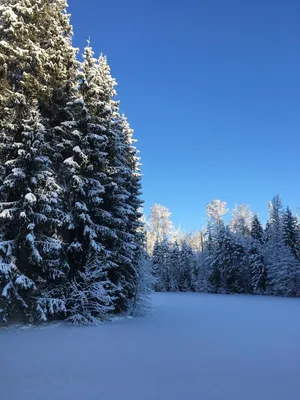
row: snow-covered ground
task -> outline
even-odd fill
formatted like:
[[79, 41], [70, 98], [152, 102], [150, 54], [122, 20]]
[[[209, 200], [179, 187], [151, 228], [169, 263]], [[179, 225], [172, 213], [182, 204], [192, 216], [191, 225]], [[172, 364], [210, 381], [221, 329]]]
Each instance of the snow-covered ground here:
[[153, 294], [154, 315], [143, 318], [120, 320], [98, 327], [79, 328], [62, 325], [36, 328], [0, 329], [0, 399], [7, 400], [200, 400], [300, 400], [300, 300], [261, 297], [204, 295], [198, 294]]

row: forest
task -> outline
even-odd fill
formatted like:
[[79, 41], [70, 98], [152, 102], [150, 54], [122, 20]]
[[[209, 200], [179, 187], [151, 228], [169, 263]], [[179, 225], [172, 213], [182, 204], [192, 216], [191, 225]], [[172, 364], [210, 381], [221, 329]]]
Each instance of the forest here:
[[155, 203], [147, 220], [143, 214], [141, 162], [133, 131], [121, 107], [116, 91], [116, 80], [112, 77], [106, 55], [95, 56], [89, 40], [82, 53], [72, 45], [73, 30], [65, 1], [3, 0], [0, 7], [0, 316], [2, 323], [19, 322], [43, 322], [58, 319], [78, 324], [96, 324], [115, 314], [137, 315], [147, 311], [150, 291], [180, 292], [231, 293], [300, 297], [300, 226], [298, 218], [288, 207], [284, 209], [277, 194], [269, 204], [269, 218], [264, 226], [247, 205], [237, 205], [230, 220], [226, 222], [223, 217], [227, 214], [226, 203], [215, 199], [207, 205], [207, 226], [201, 231], [189, 234], [173, 229], [168, 208]]
[[280, 198], [277, 194], [269, 203], [268, 210], [269, 217], [267, 223], [263, 226], [257, 215], [252, 213], [248, 205], [243, 204], [235, 206], [230, 220], [225, 224], [224, 217], [229, 211], [226, 207], [226, 202], [214, 200], [207, 204], [206, 212], [208, 224], [203, 230], [189, 234], [173, 228], [170, 218], [171, 214], [167, 207], [157, 204], [153, 205], [147, 224], [147, 249], [151, 257], [151, 262], [154, 279], [154, 287], [156, 291], [191, 291], [209, 293], [232, 293], [300, 297], [300, 225], [297, 216], [293, 214], [289, 207], [284, 209]]

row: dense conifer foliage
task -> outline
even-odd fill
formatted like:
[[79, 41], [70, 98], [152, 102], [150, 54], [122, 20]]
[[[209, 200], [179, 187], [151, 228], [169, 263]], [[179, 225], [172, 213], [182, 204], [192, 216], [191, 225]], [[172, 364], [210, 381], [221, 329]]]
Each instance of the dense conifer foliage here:
[[116, 81], [112, 78], [106, 57], [102, 55], [97, 59], [89, 42], [84, 51], [82, 63], [77, 58], [78, 50], [72, 46], [72, 30], [65, 0], [3, 0], [0, 7], [0, 311], [1, 320], [45, 321], [51, 318], [65, 318], [76, 323], [96, 323], [114, 312], [134, 312], [134, 307], [142, 308], [141, 303], [148, 290], [146, 264], [144, 253], [144, 235], [140, 209], [142, 205], [140, 164], [132, 130], [125, 116], [121, 114], [115, 91]]

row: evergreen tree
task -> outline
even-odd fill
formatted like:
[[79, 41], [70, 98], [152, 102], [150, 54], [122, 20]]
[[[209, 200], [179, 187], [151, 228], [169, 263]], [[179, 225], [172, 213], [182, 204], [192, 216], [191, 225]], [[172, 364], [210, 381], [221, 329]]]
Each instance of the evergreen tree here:
[[169, 245], [167, 249], [166, 270], [167, 268], [169, 280], [170, 281], [169, 286], [165, 286], [166, 291], [170, 291], [169, 290], [174, 292], [179, 291], [181, 290], [180, 286], [181, 278], [181, 273], [180, 258], [181, 252], [179, 246], [177, 242], [174, 243]]
[[138, 276], [136, 288], [136, 292], [132, 312], [132, 316], [143, 316], [149, 314], [151, 311], [151, 301], [149, 295], [151, 294], [154, 281], [153, 276], [151, 272], [151, 262], [145, 251], [144, 251], [139, 259], [138, 272]]
[[270, 271], [273, 294], [281, 296], [295, 297], [300, 295], [300, 289], [299, 291], [300, 283], [299, 262], [293, 255], [289, 248], [280, 243], [277, 248], [273, 256], [268, 255], [267, 261]]
[[131, 244], [133, 245], [130, 257], [134, 269], [135, 279], [134, 284], [138, 287], [140, 286], [139, 279], [145, 280], [145, 264], [143, 260], [145, 256], [146, 235], [145, 226], [142, 220], [143, 215], [142, 210], [143, 202], [141, 199], [142, 189], [141, 178], [142, 180], [140, 159], [138, 156], [138, 151], [135, 144], [136, 140], [133, 136], [133, 129], [131, 129], [126, 117], [123, 115], [121, 119], [122, 135], [124, 142], [124, 166], [125, 164], [124, 185], [125, 189], [128, 194], [127, 203], [128, 207], [126, 231], [131, 236]]
[[169, 245], [166, 239], [161, 242], [156, 242], [154, 246], [153, 253], [151, 258], [153, 275], [154, 277], [154, 291], [170, 291], [171, 285], [170, 270], [169, 272], [170, 249]]
[[251, 225], [251, 237], [252, 239], [250, 243], [249, 254], [249, 264], [251, 277], [249, 286], [250, 290], [253, 294], [266, 294], [269, 285], [268, 278], [268, 271], [267, 266], [264, 260], [263, 254], [263, 241], [264, 235], [263, 228], [261, 224], [257, 215], [255, 214], [253, 217]]
[[0, 7], [0, 135], [1, 148], [0, 189], [3, 224], [1, 231], [2, 241], [2, 257], [6, 264], [13, 265], [14, 274], [6, 274], [6, 284], [3, 289], [4, 299], [10, 298], [8, 308], [12, 311], [17, 308], [27, 317], [45, 320], [49, 315], [60, 314], [65, 311], [65, 303], [63, 299], [63, 282], [66, 276], [67, 268], [63, 257], [60, 233], [62, 216], [61, 205], [61, 189], [58, 185], [56, 177], [56, 164], [54, 164], [52, 131], [48, 128], [62, 108], [68, 97], [68, 89], [73, 81], [77, 67], [76, 52], [71, 43], [72, 30], [66, 10], [66, 1], [4, 0]]
[[218, 288], [219, 288], [220, 284], [220, 277], [218, 265], [215, 261], [215, 257], [216, 248], [217, 244], [213, 237], [211, 230], [210, 224], [208, 224], [207, 231], [207, 241], [205, 246], [204, 255], [204, 262], [202, 265], [199, 281], [200, 291], [206, 292], [206, 288], [208, 292], [215, 293]]
[[[12, 158], [5, 163], [6, 175], [0, 187], [1, 207], [1, 246], [2, 258], [5, 262], [5, 268], [4, 280], [2, 274], [2, 294], [13, 311], [17, 310], [23, 313], [26, 318], [35, 318], [46, 321], [48, 314], [60, 313], [65, 311], [65, 305], [64, 300], [51, 296], [51, 283], [59, 281], [65, 276], [65, 268], [61, 261], [61, 242], [57, 234], [61, 224], [60, 220], [61, 216], [57, 207], [60, 189], [56, 182], [50, 159], [47, 157], [48, 149], [45, 140], [45, 127], [41, 124], [38, 109], [33, 106], [29, 114], [28, 119], [23, 121], [23, 129], [10, 150]], [[5, 151], [7, 146], [0, 146]]]
[[240, 237], [233, 237], [235, 250], [234, 253], [234, 264], [236, 268], [239, 279], [235, 289], [237, 293], [249, 293], [250, 289], [250, 280], [251, 278], [249, 261], [248, 254], [248, 241], [246, 241]]
[[[93, 301], [97, 303], [98, 315], [91, 314], [91, 318], [84, 316], [88, 323], [93, 317], [103, 319], [108, 310], [123, 311], [129, 310], [135, 298], [143, 241], [140, 218], [140, 207], [142, 203], [139, 198], [141, 185], [137, 152], [133, 144], [132, 132], [125, 117], [119, 116], [119, 103], [112, 99], [115, 95], [115, 80], [111, 77], [106, 58], [102, 55], [97, 61], [93, 56], [93, 51], [88, 43], [84, 53], [84, 60], [81, 71], [79, 93], [75, 91], [73, 99], [69, 101], [67, 111], [68, 119], [59, 126], [65, 139], [61, 145], [65, 160], [62, 179], [66, 187], [66, 198], [71, 198], [71, 204], [66, 204], [70, 214], [67, 222], [71, 228], [67, 242], [71, 244], [68, 249], [69, 262], [73, 270], [79, 272], [81, 277], [79, 292], [89, 291], [90, 278], [83, 279], [83, 270], [90, 274], [85, 264], [89, 265], [92, 258], [94, 265], [93, 274], [98, 273], [92, 282], [92, 289], [96, 278], [99, 295], [98, 299], [93, 289]], [[73, 281], [71, 298], [79, 299], [76, 290], [77, 285]], [[80, 308], [83, 315], [91, 299], [87, 299]], [[76, 300], [73, 307], [77, 320]], [[77, 253], [81, 247], [81, 256]], [[79, 283], [75, 273], [74, 278]]]
[[66, 12], [67, 5], [66, 0], [42, 0], [38, 1], [32, 0], [3, 0], [0, 10], [0, 62], [1, 66], [0, 77], [0, 101], [1, 107], [0, 116], [1, 126], [6, 128], [15, 124], [20, 114], [19, 108], [29, 100], [37, 99], [42, 117], [48, 117], [50, 122], [59, 119], [61, 110], [68, 98], [68, 92], [73, 83], [78, 64], [75, 56], [77, 50], [73, 48], [71, 41], [73, 33], [70, 23], [70, 17]]
[[256, 243], [254, 242], [251, 247], [249, 257], [249, 261], [251, 276], [251, 280], [250, 284], [251, 290], [254, 294], [266, 294], [268, 287], [268, 276], [267, 267], [264, 260], [259, 242]]
[[287, 208], [283, 215], [283, 240], [285, 245], [290, 248], [295, 257], [300, 261], [300, 257], [299, 236], [299, 230], [296, 217], [294, 217], [289, 207], [287, 207]]
[[194, 269], [194, 257], [193, 252], [191, 248], [187, 243], [188, 242], [184, 241], [180, 253], [179, 270], [180, 268], [179, 289], [181, 291], [191, 291], [192, 289], [192, 276]]
[[116, 84], [115, 80], [110, 76], [110, 69], [107, 63], [106, 57], [100, 55], [98, 66], [101, 100], [100, 104], [102, 111], [102, 128], [107, 140], [105, 150], [107, 158], [107, 163], [104, 170], [106, 175], [103, 182], [104, 189], [103, 198], [103, 205], [105, 224], [110, 231], [110, 236], [104, 243], [106, 248], [110, 253], [116, 267], [109, 269], [108, 274], [109, 279], [113, 282], [116, 288], [115, 293], [115, 307], [116, 311], [124, 311], [129, 309], [134, 299], [135, 287], [137, 283], [137, 262], [134, 262], [136, 255], [137, 244], [132, 221], [138, 216], [138, 211], [136, 205], [130, 204], [130, 200], [136, 203], [137, 199], [133, 200], [133, 194], [129, 191], [130, 181], [133, 175], [130, 167], [128, 158], [130, 145], [126, 141], [126, 130], [124, 124], [124, 120], [119, 113], [119, 103], [113, 99], [116, 93], [114, 88]]
[[253, 217], [251, 225], [251, 237], [255, 240], [259, 241], [261, 244], [263, 240], [263, 228], [261, 224], [257, 215], [255, 214]]
[[194, 287], [196, 291], [204, 292], [214, 292], [210, 278], [212, 275], [213, 270], [212, 269], [212, 263], [214, 251], [214, 247], [213, 238], [210, 227], [208, 224], [206, 231], [206, 239], [203, 243], [203, 251], [196, 253], [195, 281]]
[[264, 258], [268, 266], [271, 288], [273, 294], [284, 296], [297, 296], [299, 292], [299, 263], [292, 251], [284, 242], [283, 229], [283, 214], [281, 202], [279, 197], [277, 194], [269, 205], [269, 218], [267, 227], [265, 233]]
[[164, 263], [164, 256], [165, 256], [162, 252], [161, 245], [159, 242], [155, 242], [153, 250], [151, 257], [151, 265], [153, 277], [153, 289], [156, 291], [161, 291], [162, 287], [162, 279], [161, 273], [162, 267]]
[[247, 291], [247, 264], [245, 258], [245, 251], [242, 244], [237, 239], [236, 241], [227, 227], [223, 227], [216, 236], [216, 243], [213, 252], [210, 258], [211, 266], [211, 273], [209, 279], [211, 284], [217, 293], [227, 292], [228, 293], [241, 293]]
[[213, 241], [211, 237], [211, 246], [209, 254], [207, 261], [210, 266], [209, 283], [211, 284], [213, 292], [218, 293], [223, 293], [225, 285], [225, 280], [223, 272], [223, 268], [226, 267], [223, 263], [225, 241], [226, 237], [226, 230], [224, 226], [219, 229], [219, 230]]
[[77, 323], [95, 323], [105, 318], [108, 312], [114, 309], [113, 304], [115, 287], [107, 278], [109, 267], [114, 265], [105, 246], [104, 240], [107, 236], [111, 237], [110, 231], [103, 220], [102, 208], [104, 189], [104, 183], [106, 176], [103, 172], [107, 164], [105, 152], [107, 139], [98, 120], [101, 116], [96, 101], [101, 102], [100, 88], [98, 83], [100, 79], [97, 62], [93, 57], [93, 53], [90, 47], [86, 47], [82, 72], [79, 78], [81, 85], [77, 91], [74, 87], [72, 99], [68, 102], [65, 113], [69, 118], [54, 129], [62, 134], [63, 140], [57, 144], [64, 160], [59, 175], [61, 184], [65, 190], [64, 208], [66, 215], [64, 221], [66, 226], [65, 235], [66, 251], [70, 268], [68, 296], [68, 308], [70, 321]]

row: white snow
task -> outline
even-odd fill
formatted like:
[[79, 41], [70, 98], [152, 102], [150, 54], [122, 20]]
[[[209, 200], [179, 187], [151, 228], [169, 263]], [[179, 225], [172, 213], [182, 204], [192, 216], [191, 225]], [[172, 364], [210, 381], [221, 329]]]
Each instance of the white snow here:
[[25, 289], [35, 288], [35, 283], [29, 278], [24, 275], [21, 275], [16, 278], [15, 283], [16, 285], [21, 287]]
[[25, 196], [25, 202], [27, 202], [29, 204], [35, 204], [37, 200], [37, 199], [35, 195], [31, 193], [27, 193]]
[[0, 218], [7, 219], [11, 219], [12, 217], [12, 210], [10, 209], [7, 209], [3, 210], [0, 214]]
[[22, 169], [20, 168], [13, 168], [12, 172], [14, 176], [15, 176], [19, 178], [25, 178], [26, 176]]
[[26, 218], [26, 212], [22, 211], [20, 214], [20, 218]]
[[62, 324], [29, 329], [13, 328], [0, 330], [0, 354], [1, 386], [0, 399], [11, 400], [17, 399], [28, 400], [100, 400], [273, 400], [300, 400], [300, 300], [286, 298], [189, 294], [155, 294], [153, 298], [154, 306], [153, 315], [144, 318], [122, 319], [97, 327], [72, 327]]
[[[12, 283], [10, 280], [4, 287], [2, 291], [1, 296], [6, 297], [8, 297], [9, 291], [9, 289], [10, 291], [12, 287]], [[0, 344], [0, 348], [1, 350], [1, 346]], [[1, 362], [0, 360], [0, 364], [1, 366]], [[1, 396], [0, 398], [1, 400]]]
[[11, 272], [14, 266], [13, 264], [9, 264], [2, 261], [0, 261], [0, 277], [1, 275], [1, 274], [5, 276], [3, 277], [8, 277], [10, 272]]
[[73, 149], [74, 152], [77, 153], [81, 154], [82, 152], [82, 151], [79, 146], [75, 146]]
[[70, 157], [64, 160], [64, 164], [65, 164], [71, 167], [79, 168], [79, 164], [75, 161], [74, 162], [74, 157], [72, 157], [74, 156]]

